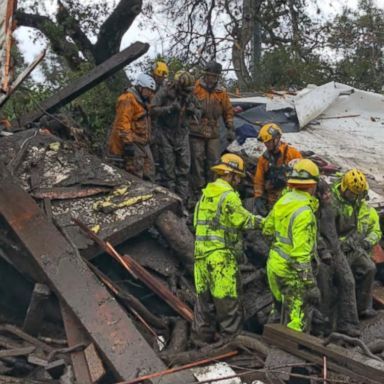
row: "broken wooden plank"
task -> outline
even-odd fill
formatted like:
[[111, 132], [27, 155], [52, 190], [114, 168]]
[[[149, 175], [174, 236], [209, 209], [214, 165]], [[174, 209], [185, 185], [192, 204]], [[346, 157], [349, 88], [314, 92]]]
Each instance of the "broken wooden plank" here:
[[96, 383], [104, 377], [106, 373], [106, 371], [93, 343], [91, 343], [84, 351], [85, 356], [92, 382], [92, 383]]
[[93, 196], [103, 193], [111, 192], [111, 188], [105, 187], [85, 187], [81, 188], [77, 187], [54, 187], [52, 188], [43, 188], [35, 189], [30, 195], [36, 199], [42, 199], [59, 200], [79, 198]]
[[109, 242], [105, 242], [91, 231], [80, 221], [76, 219], [72, 219], [87, 235], [116, 260], [129, 272], [135, 277], [139, 279], [161, 298], [172, 308], [185, 319], [191, 322], [193, 319], [193, 311], [183, 302], [169, 290], [166, 286], [143, 267], [138, 262], [128, 255], [120, 255]]
[[48, 300], [50, 295], [50, 291], [48, 287], [44, 284], [36, 283], [33, 290], [29, 306], [24, 320], [23, 329], [24, 331], [33, 336], [37, 335], [40, 328], [45, 315], [45, 305]]
[[323, 356], [327, 356], [327, 363], [330, 369], [334, 371], [351, 377], [361, 383], [377, 384], [381, 383], [384, 376], [384, 362], [373, 360], [356, 351], [349, 350], [333, 344], [326, 346], [323, 345], [323, 340], [305, 333], [297, 332], [279, 324], [270, 324], [264, 326], [264, 330], [263, 337], [265, 341], [299, 357], [322, 366], [323, 362]]
[[40, 349], [46, 352], [50, 353], [55, 349], [50, 346], [34, 337], [28, 334], [17, 327], [13, 325], [9, 324], [1, 324], [0, 327], [0, 332], [7, 332], [12, 334], [31, 344]]
[[[20, 187], [4, 166], [0, 168], [0, 214], [3, 218], [3, 223], [11, 230], [11, 238], [20, 245], [43, 273], [52, 290], [70, 307], [101, 351], [106, 362], [118, 377], [127, 380], [135, 377], [139, 369], [145, 369], [149, 372], [154, 372], [165, 367], [161, 361], [136, 328], [133, 322], [92, 272], [81, 258], [76, 256], [71, 246], [54, 225], [47, 220], [32, 198]], [[174, 382], [181, 382], [178, 377]]]
[[[66, 304], [62, 302], [60, 302], [61, 311], [65, 330], [68, 342], [68, 347], [74, 346], [81, 343], [89, 343], [89, 338], [85, 334], [83, 329], [74, 315], [70, 311]], [[92, 380], [90, 374], [85, 356], [84, 351], [77, 352], [71, 352], [71, 359], [75, 377], [77, 382], [85, 384], [92, 384]]]
[[32, 346], [28, 346], [30, 347], [26, 347], [16, 348], [12, 349], [0, 350], [0, 358], [9, 357], [25, 356], [35, 351], [36, 347]]
[[136, 59], [146, 53], [149, 48], [149, 44], [139, 42], [135, 42], [127, 48], [113, 56], [80, 78], [75, 80], [51, 97], [47, 99], [40, 104], [38, 109], [26, 115], [21, 116], [19, 124], [21, 128], [37, 120], [44, 115], [45, 111], [51, 113], [73, 100], [98, 84]]

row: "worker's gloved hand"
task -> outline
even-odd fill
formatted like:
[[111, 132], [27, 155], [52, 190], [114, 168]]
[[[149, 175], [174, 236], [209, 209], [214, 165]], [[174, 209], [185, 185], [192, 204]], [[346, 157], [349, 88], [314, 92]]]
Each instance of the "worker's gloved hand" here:
[[332, 261], [332, 254], [327, 250], [320, 252], [320, 257], [321, 261], [327, 265], [331, 265]]
[[135, 153], [135, 148], [134, 144], [130, 143], [126, 144], [125, 143], [123, 149], [124, 155], [124, 157], [134, 157]]
[[321, 293], [317, 285], [314, 285], [306, 291], [305, 296], [305, 298], [306, 302], [314, 306], [318, 306], [320, 304], [321, 298]]
[[371, 251], [372, 249], [372, 244], [367, 240], [365, 239], [360, 242], [360, 246], [365, 250], [367, 251]]
[[181, 106], [179, 102], [175, 101], [171, 104], [170, 108], [171, 106], [171, 111], [173, 112], [177, 112], [181, 110]]
[[258, 214], [264, 217], [268, 215], [268, 211], [265, 199], [261, 197], [257, 197], [254, 201], [254, 205], [253, 212], [256, 214]]

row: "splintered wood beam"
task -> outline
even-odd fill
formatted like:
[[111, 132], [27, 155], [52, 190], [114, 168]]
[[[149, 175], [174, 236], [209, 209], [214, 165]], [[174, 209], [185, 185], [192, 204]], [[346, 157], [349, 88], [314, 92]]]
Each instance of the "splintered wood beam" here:
[[360, 383], [375, 384], [379, 384], [383, 382], [384, 372], [384, 362], [380, 362], [354, 350], [351, 350], [332, 344], [325, 346], [323, 340], [305, 333], [298, 332], [290, 329], [283, 325], [277, 324], [269, 324], [264, 326], [263, 338], [266, 342], [303, 359], [317, 364], [323, 366], [323, 356], [327, 356], [327, 363], [330, 369], [334, 371], [348, 376], [356, 380]]
[[[128, 380], [134, 379], [139, 371], [143, 369], [150, 373], [165, 369], [164, 364], [146, 341], [127, 314], [89, 268], [81, 257], [77, 255], [72, 246], [52, 223], [48, 221], [33, 199], [21, 188], [5, 167], [0, 167], [0, 217], [2, 224], [9, 229], [9, 240], [20, 246], [26, 259], [31, 259], [38, 270], [42, 272], [46, 282], [58, 297], [65, 302], [97, 346], [105, 362], [119, 379]], [[174, 377], [170, 383], [179, 383], [185, 381], [180, 377]], [[0, 329], [9, 330], [6, 326], [0, 326]]]
[[147, 52], [149, 48], [149, 44], [140, 42], [135, 42], [127, 48], [120, 52], [114, 55], [104, 62], [96, 67], [85, 75], [73, 81], [61, 90], [41, 103], [37, 110], [22, 116], [19, 121], [20, 127], [26, 126], [42, 117], [46, 112], [51, 113], [73, 100], [98, 84]]

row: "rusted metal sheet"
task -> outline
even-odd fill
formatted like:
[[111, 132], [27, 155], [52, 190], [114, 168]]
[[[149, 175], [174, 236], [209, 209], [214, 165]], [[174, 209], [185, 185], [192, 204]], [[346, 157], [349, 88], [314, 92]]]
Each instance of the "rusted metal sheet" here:
[[[71, 309], [102, 353], [105, 361], [119, 378], [130, 381], [143, 371], [152, 372], [163, 370], [165, 366], [148, 344], [127, 315], [87, 266], [85, 262], [79, 257], [68, 242], [53, 224], [48, 221], [30, 196], [18, 186], [5, 167], [0, 167], [0, 215], [4, 218], [6, 223], [12, 230], [11, 234], [14, 241], [19, 242], [43, 273], [50, 287]], [[178, 377], [168, 383], [179, 383], [184, 381]]]
[[20, 122], [21, 127], [37, 120], [44, 115], [45, 111], [51, 113], [57, 109], [68, 103], [98, 84], [134, 60], [146, 53], [149, 48], [149, 44], [138, 42], [136, 42], [124, 50], [114, 55], [82, 77], [75, 80], [53, 96], [42, 102], [37, 110], [21, 117]]

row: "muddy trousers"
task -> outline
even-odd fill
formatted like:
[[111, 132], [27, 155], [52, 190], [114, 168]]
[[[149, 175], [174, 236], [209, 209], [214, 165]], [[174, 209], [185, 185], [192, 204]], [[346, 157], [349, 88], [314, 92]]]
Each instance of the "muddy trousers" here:
[[333, 256], [331, 266], [320, 262], [317, 278], [318, 285], [321, 292], [321, 313], [330, 320], [331, 326], [335, 321], [336, 330], [340, 331], [344, 331], [349, 329], [358, 327], [359, 322], [357, 310], [355, 290], [355, 282], [353, 274], [344, 253], [340, 252]]
[[307, 311], [307, 307], [305, 304], [305, 297], [306, 287], [296, 272], [275, 262], [275, 260], [270, 257], [267, 263], [267, 275], [269, 286], [275, 301], [275, 312], [277, 308], [282, 311], [280, 320], [282, 324], [286, 325], [287, 327], [300, 332], [306, 331], [309, 327], [309, 320]]
[[191, 159], [189, 139], [188, 133], [181, 135], [177, 135], [172, 131], [159, 131], [159, 146], [161, 149], [161, 154], [162, 158], [164, 186], [180, 195], [184, 199], [188, 198], [189, 177], [191, 165]]
[[243, 322], [243, 311], [240, 298], [239, 269], [235, 256], [229, 251], [221, 250], [212, 253], [205, 258], [201, 259], [195, 260], [194, 271], [195, 284], [197, 297], [194, 309], [194, 318], [192, 326], [192, 339], [195, 343], [204, 342], [212, 342], [216, 331], [223, 338], [228, 338], [237, 334], [242, 330]]
[[220, 138], [214, 139], [206, 139], [190, 136], [191, 156], [192, 187], [196, 196], [200, 196], [202, 188], [210, 181], [211, 181], [213, 176], [210, 168], [220, 160], [221, 150]]
[[134, 156], [125, 158], [125, 170], [130, 173], [131, 173], [140, 178], [148, 180], [154, 182], [155, 170], [154, 163], [151, 151], [149, 145], [145, 145], [133, 143], [134, 147]]
[[359, 314], [364, 311], [370, 308], [372, 297], [372, 292], [374, 279], [376, 272], [376, 267], [370, 256], [366, 251], [359, 247], [355, 247], [355, 249], [350, 252], [346, 252], [346, 257], [348, 262], [350, 266], [355, 279], [355, 285], [357, 308]]

